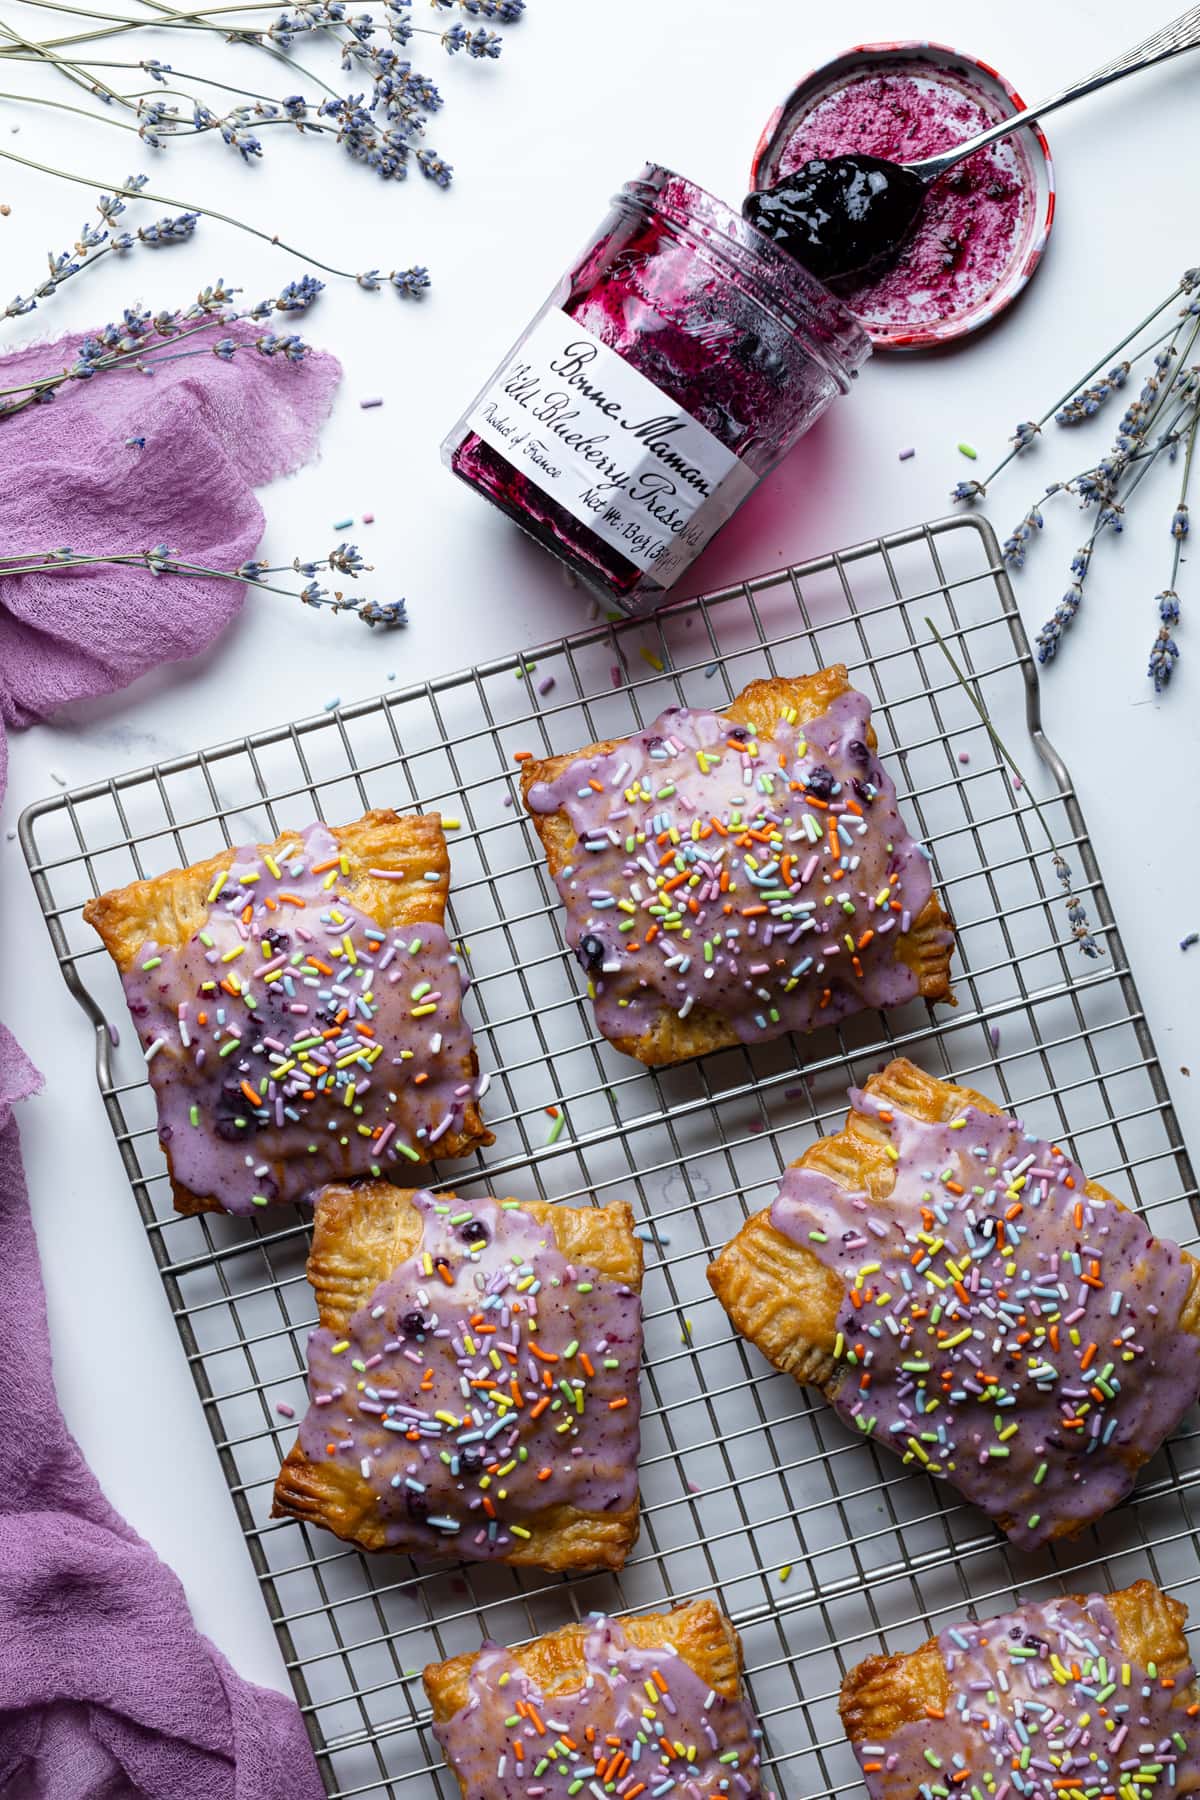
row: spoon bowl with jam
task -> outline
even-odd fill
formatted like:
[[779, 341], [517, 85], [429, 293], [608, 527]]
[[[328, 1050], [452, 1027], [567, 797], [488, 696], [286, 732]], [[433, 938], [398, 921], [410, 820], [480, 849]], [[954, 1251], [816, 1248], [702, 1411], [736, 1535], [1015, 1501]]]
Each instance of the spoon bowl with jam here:
[[[840, 282], [866, 275], [892, 264], [923, 219], [930, 190], [960, 164], [1042, 116], [1130, 74], [1200, 45], [1200, 6], [1195, 7], [1114, 61], [1041, 102], [985, 124], [984, 128], [944, 142], [927, 154], [884, 156], [864, 143], [808, 157], [747, 198], [742, 209], [749, 220], [823, 280]], [[863, 137], [877, 137], [878, 119], [870, 117]], [[886, 131], [889, 110], [884, 102], [883, 125]]]

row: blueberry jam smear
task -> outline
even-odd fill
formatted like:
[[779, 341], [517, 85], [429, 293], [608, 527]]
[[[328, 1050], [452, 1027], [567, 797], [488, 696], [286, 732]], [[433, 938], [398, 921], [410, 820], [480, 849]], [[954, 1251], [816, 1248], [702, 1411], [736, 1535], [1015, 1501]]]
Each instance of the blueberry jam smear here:
[[742, 212], [757, 228], [777, 242], [821, 280], [833, 280], [865, 273], [892, 259], [921, 217], [926, 183], [896, 163], [867, 155], [847, 155], [811, 160], [767, 190], [746, 196]]
[[[895, 256], [857, 274], [834, 280], [835, 291], [875, 336], [929, 326], [971, 312], [994, 294], [1029, 242], [1036, 186], [1027, 149], [1019, 137], [1003, 139], [975, 153], [927, 187], [917, 221]], [[913, 162], [946, 150], [985, 129], [1002, 115], [999, 99], [968, 66], [943, 67], [934, 59], [916, 56], [868, 62], [818, 94], [798, 118], [769, 173], [774, 183], [790, 181], [816, 160], [884, 159], [893, 164]]]

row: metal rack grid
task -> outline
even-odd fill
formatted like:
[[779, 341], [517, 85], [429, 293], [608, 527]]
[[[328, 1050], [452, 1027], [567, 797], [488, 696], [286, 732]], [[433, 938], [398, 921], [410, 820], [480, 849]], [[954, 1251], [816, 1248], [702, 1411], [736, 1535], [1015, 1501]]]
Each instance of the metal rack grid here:
[[[593, 1609], [630, 1610], [715, 1591], [743, 1634], [750, 1692], [765, 1727], [768, 1780], [787, 1800], [854, 1789], [859, 1776], [835, 1716], [841, 1673], [864, 1654], [912, 1647], [972, 1604], [987, 1612], [1061, 1587], [1118, 1585], [1143, 1573], [1184, 1592], [1200, 1582], [1200, 1415], [1193, 1414], [1144, 1474], [1134, 1499], [1071, 1545], [1022, 1556], [949, 1492], [887, 1457], [735, 1338], [704, 1277], [708, 1258], [771, 1193], [780, 1166], [844, 1116], [846, 1087], [897, 1051], [1003, 1098], [1043, 1135], [1067, 1141], [1085, 1167], [1182, 1242], [1196, 1242], [1195, 1183], [1067, 772], [1040, 729], [1035, 671], [992, 531], [982, 520], [962, 518], [915, 528], [667, 610], [650, 623], [598, 624], [563, 642], [60, 794], [27, 810], [20, 836], [64, 976], [95, 1027], [98, 1081], [330, 1796], [457, 1794], [429, 1732], [419, 1667], [491, 1637], [515, 1643]], [[305, 1336], [316, 1315], [303, 1272], [309, 1232], [296, 1212], [250, 1221], [173, 1215], [139, 1046], [109, 1034], [125, 1017], [118, 979], [78, 914], [91, 893], [322, 817], [339, 822], [377, 804], [453, 814], [452, 930], [469, 947], [475, 1024], [496, 1146], [441, 1174], [456, 1187], [562, 1199], [629, 1197], [648, 1231], [641, 1541], [622, 1575], [563, 1579], [491, 1565], [428, 1565], [361, 1554], [294, 1522], [269, 1522], [272, 1479], [296, 1429], [274, 1410], [281, 1400], [302, 1411]], [[673, 701], [720, 708], [749, 678], [839, 661], [871, 698], [883, 752], [957, 924], [956, 1007], [863, 1015], [807, 1038], [733, 1050], [651, 1073], [599, 1040], [532, 831], [515, 800], [515, 751], [561, 751], [640, 727]], [[1094, 962], [1080, 956], [1042, 829], [929, 633], [928, 616], [971, 671], [1000, 734], [1037, 776], [1043, 812], [1106, 954]], [[565, 1113], [563, 1135], [548, 1144], [549, 1104]]]

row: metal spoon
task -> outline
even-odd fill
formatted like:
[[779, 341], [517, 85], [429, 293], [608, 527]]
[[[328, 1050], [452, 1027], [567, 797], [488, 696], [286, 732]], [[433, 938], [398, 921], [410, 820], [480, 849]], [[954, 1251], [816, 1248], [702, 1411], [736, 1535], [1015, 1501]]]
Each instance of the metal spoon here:
[[1149, 38], [1080, 81], [944, 151], [913, 162], [899, 163], [866, 154], [848, 154], [813, 160], [764, 191], [750, 194], [743, 203], [744, 216], [825, 281], [863, 272], [894, 255], [918, 221], [931, 183], [984, 147], [1040, 117], [1125, 76], [1200, 45], [1200, 6], [1195, 6]]

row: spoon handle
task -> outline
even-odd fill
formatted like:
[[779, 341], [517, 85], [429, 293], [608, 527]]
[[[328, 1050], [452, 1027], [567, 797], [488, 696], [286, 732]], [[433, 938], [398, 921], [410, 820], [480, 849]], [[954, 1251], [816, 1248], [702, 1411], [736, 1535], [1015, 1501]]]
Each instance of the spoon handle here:
[[1200, 45], [1200, 6], [1193, 7], [1134, 47], [1087, 76], [1033, 106], [1001, 120], [982, 132], [944, 152], [904, 165], [925, 181], [931, 181], [980, 149], [1040, 117], [1078, 98], [1096, 91], [1125, 76]]

